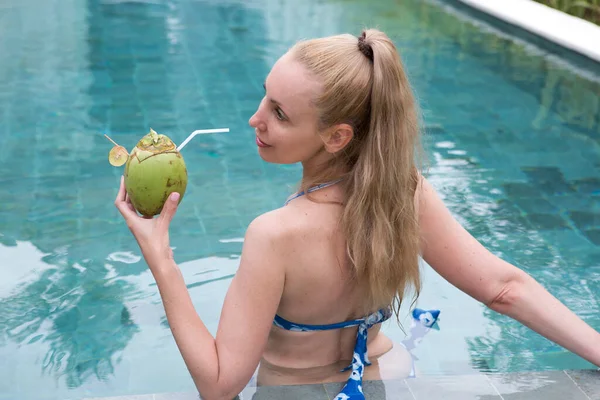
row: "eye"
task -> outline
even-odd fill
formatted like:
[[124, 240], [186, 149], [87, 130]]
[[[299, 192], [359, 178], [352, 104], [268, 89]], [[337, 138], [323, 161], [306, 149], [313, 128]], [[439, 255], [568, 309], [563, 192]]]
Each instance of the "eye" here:
[[279, 107], [275, 107], [274, 112], [277, 119], [281, 121], [284, 121], [286, 118], [285, 114], [282, 111]]

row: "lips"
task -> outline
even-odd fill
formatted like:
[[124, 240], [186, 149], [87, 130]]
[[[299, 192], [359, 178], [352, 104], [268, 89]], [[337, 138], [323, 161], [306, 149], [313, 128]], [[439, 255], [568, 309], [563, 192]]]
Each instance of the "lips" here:
[[258, 136], [256, 136], [256, 144], [260, 147], [264, 148], [268, 147], [272, 147], [266, 144], [267, 143], [262, 142]]

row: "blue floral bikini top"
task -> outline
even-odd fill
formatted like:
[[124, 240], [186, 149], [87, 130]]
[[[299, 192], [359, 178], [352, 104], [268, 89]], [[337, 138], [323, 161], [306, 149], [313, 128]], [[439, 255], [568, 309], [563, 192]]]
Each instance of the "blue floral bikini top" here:
[[[343, 322], [324, 325], [317, 325], [299, 324], [291, 322], [277, 315], [274, 318], [273, 324], [283, 329], [300, 332], [319, 331], [330, 330], [358, 326], [357, 336], [354, 351], [353, 359], [350, 365], [343, 369], [342, 372], [352, 369], [350, 376], [341, 391], [333, 400], [365, 400], [362, 388], [362, 381], [365, 366], [371, 365], [368, 359], [367, 350], [367, 334], [369, 328], [390, 318], [392, 314], [392, 307], [386, 307], [363, 318]], [[306, 189], [310, 192], [324, 188], [338, 183], [341, 180], [336, 180]], [[303, 191], [292, 196], [286, 201], [286, 205], [292, 200], [305, 194]]]

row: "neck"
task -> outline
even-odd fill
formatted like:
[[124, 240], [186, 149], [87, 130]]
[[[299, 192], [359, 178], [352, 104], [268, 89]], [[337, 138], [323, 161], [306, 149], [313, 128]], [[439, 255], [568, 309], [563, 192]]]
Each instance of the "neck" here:
[[330, 167], [328, 165], [334, 156], [323, 149], [309, 159], [302, 162], [303, 170], [301, 184], [304, 186], [306, 184], [310, 185], [322, 183], [340, 178], [346, 171], [335, 169], [326, 170]]

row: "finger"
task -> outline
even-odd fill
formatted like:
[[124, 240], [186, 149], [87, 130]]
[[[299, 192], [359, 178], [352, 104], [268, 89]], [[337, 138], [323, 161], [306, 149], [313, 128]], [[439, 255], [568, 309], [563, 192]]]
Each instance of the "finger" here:
[[124, 178], [122, 175], [121, 179], [121, 183], [119, 191], [117, 197], [115, 201], [115, 205], [116, 207], [128, 223], [134, 219], [137, 215], [134, 209], [128, 204], [127, 200], [127, 194], [125, 188], [124, 182]]
[[159, 225], [162, 229], [167, 230], [177, 210], [180, 196], [179, 192], [172, 192], [169, 197], [165, 203], [159, 217]]
[[114, 204], [129, 225], [134, 222], [136, 218], [139, 218], [138, 214], [136, 213], [134, 209], [130, 208], [130, 207], [126, 202], [122, 201], [119, 201]]
[[115, 200], [115, 204], [119, 201], [121, 201], [125, 199], [126, 193], [124, 182], [124, 176], [121, 176], [120, 182], [120, 186]]

